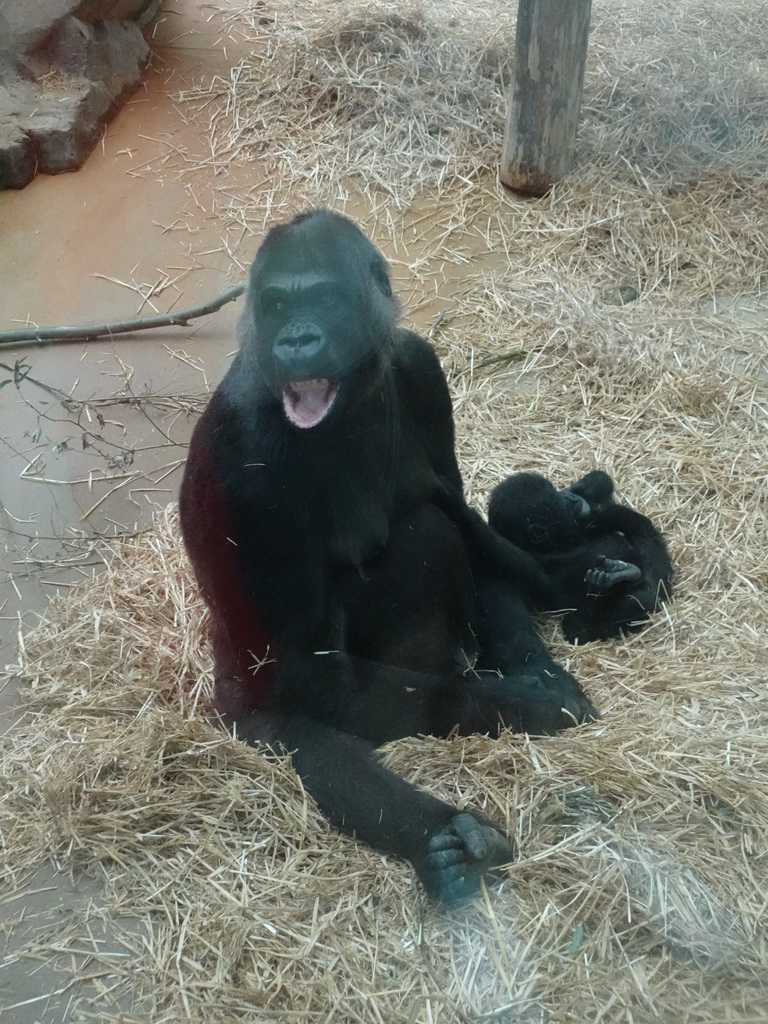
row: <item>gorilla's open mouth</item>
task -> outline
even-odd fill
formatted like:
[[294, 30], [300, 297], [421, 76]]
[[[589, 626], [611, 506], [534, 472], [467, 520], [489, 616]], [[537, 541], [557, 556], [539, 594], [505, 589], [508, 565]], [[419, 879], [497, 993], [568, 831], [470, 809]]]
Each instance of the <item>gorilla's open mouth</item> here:
[[297, 427], [306, 429], [314, 427], [324, 419], [332, 407], [338, 391], [338, 383], [326, 378], [287, 382], [283, 389], [283, 405], [286, 416]]

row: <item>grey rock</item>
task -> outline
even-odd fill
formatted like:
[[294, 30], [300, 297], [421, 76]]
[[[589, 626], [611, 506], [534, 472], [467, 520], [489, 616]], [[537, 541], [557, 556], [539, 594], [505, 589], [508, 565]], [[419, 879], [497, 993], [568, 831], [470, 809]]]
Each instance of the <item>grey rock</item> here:
[[[50, 173], [73, 170], [81, 166], [100, 138], [105, 124], [125, 99], [140, 84], [143, 66], [151, 53], [137, 22], [112, 19], [92, 22], [70, 15], [59, 19], [45, 46], [28, 55], [0, 55], [0, 187], [23, 187], [37, 172]], [[115, 3], [102, 5], [115, 10], [121, 6]]]
[[52, 64], [66, 73], [86, 77], [93, 83], [103, 84], [112, 98], [119, 102], [121, 96], [127, 91], [131, 91], [140, 83], [142, 66], [151, 52], [136, 22], [114, 20], [89, 23], [71, 16], [63, 22], [55, 36], [46, 48]]
[[31, 140], [11, 118], [0, 116], [0, 185], [12, 188], [22, 188], [32, 180], [37, 172], [37, 161]]
[[37, 110], [26, 118], [23, 129], [31, 141], [37, 159], [39, 171], [43, 173], [56, 173], [75, 170], [81, 165], [96, 145], [101, 134], [103, 117], [111, 104], [105, 88], [80, 77], [64, 82], [56, 95], [46, 97]]
[[80, 19], [93, 22], [107, 20], [121, 20], [142, 22], [144, 12], [149, 8], [160, 6], [152, 0], [81, 0], [75, 6], [74, 14]]
[[10, 53], [19, 54], [28, 53], [43, 45], [54, 32], [59, 23], [78, 8], [79, 4], [78, 0], [0, 0], [0, 48]]
[[0, 0], [0, 49], [17, 54], [29, 53], [45, 44], [66, 17], [75, 16], [82, 21], [95, 22], [110, 20], [137, 21], [143, 25], [145, 13], [149, 10], [155, 12], [158, 6], [156, 0]]

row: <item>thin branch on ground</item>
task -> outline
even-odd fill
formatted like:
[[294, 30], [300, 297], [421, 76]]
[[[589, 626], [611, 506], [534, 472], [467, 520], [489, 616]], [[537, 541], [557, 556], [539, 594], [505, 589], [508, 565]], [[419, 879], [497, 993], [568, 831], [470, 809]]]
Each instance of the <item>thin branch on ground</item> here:
[[80, 326], [32, 327], [0, 332], [0, 347], [6, 347], [41, 343], [91, 340], [102, 337], [142, 331], [166, 326], [188, 326], [192, 320], [218, 311], [222, 306], [240, 297], [245, 290], [246, 282], [241, 282], [204, 304], [174, 313], [119, 322]]

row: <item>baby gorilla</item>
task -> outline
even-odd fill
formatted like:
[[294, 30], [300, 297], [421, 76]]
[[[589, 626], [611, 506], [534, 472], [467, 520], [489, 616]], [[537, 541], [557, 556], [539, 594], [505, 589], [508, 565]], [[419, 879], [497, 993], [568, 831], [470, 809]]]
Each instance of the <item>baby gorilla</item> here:
[[565, 637], [572, 643], [611, 638], [642, 627], [653, 611], [671, 595], [672, 567], [666, 543], [652, 522], [645, 516], [613, 500], [614, 482], [605, 472], [595, 470], [565, 489], [558, 490], [542, 475], [524, 472], [512, 475], [492, 490], [488, 512], [489, 524], [504, 537], [533, 554], [542, 568], [550, 575], [553, 591], [547, 610], [569, 609], [562, 622]]

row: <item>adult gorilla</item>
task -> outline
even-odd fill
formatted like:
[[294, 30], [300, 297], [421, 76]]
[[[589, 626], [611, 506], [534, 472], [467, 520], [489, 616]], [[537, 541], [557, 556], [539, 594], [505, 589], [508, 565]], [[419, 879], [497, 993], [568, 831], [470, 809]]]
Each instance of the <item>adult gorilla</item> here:
[[386, 851], [409, 859], [431, 896], [448, 901], [473, 891], [482, 873], [513, 856], [510, 842], [491, 824], [420, 791], [376, 762], [373, 747], [406, 735], [497, 732], [503, 725], [534, 733], [548, 733], [596, 715], [575, 679], [554, 663], [533, 628], [524, 598], [548, 587], [533, 559], [496, 534], [465, 504], [455, 452], [451, 403], [445, 379], [433, 348], [416, 334], [396, 327], [398, 309], [383, 256], [349, 219], [320, 209], [271, 229], [255, 259], [240, 327], [241, 349], [194, 431], [180, 498], [182, 530], [200, 587], [211, 611], [217, 710], [241, 740], [289, 750], [302, 781], [331, 822]]

